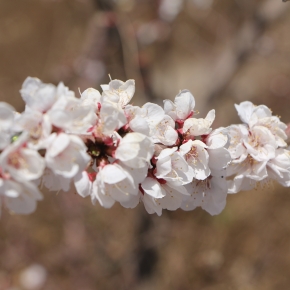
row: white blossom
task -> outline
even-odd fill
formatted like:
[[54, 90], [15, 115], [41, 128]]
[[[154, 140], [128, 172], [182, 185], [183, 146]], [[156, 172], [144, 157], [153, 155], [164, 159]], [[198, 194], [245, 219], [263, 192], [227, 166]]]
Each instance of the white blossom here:
[[141, 195], [140, 190], [137, 195], [130, 195], [130, 199], [125, 201], [121, 201], [120, 203], [123, 207], [128, 208], [132, 208], [130, 209], [134, 208], [140, 203]]
[[134, 132], [138, 132], [148, 136], [153, 136], [155, 133], [158, 125], [163, 121], [165, 114], [162, 108], [162, 107], [152, 103], [146, 103], [146, 104], [142, 106], [142, 108], [137, 107], [135, 106], [131, 106], [129, 105], [125, 107], [125, 114], [126, 114], [129, 121], [129, 126]]
[[248, 153], [247, 154], [247, 149], [244, 144], [244, 141], [246, 141], [248, 137], [249, 133], [248, 129], [245, 125], [239, 124], [241, 125], [232, 125], [227, 128], [228, 133], [230, 137], [230, 144], [229, 148], [228, 148], [234, 163], [238, 163], [242, 161], [247, 157]]
[[172, 101], [168, 100], [164, 100], [164, 109], [165, 113], [171, 117], [174, 121], [179, 120], [184, 120], [188, 118], [192, 115], [194, 107], [195, 107], [195, 100], [192, 94], [187, 90], [183, 90], [175, 97], [174, 104]]
[[81, 134], [87, 134], [88, 130], [96, 124], [97, 116], [95, 112], [93, 107], [89, 105], [83, 104], [82, 100], [72, 97], [62, 97], [58, 99], [58, 100], [48, 112], [48, 114], [52, 124], [57, 127], [64, 130], [66, 133]]
[[[86, 178], [82, 177], [82, 182], [83, 192], [82, 196], [86, 195], [85, 191], [89, 189], [93, 203], [95, 203], [97, 199], [101, 205], [105, 207], [110, 207], [117, 201], [126, 207], [135, 207], [139, 202], [139, 185], [144, 179], [147, 173], [148, 167], [139, 168], [135, 168], [129, 167], [122, 163], [114, 163], [112, 164], [108, 164], [103, 167], [99, 167], [97, 175], [95, 180], [92, 184], [92, 189], [88, 188], [89, 183]], [[80, 195], [80, 186], [76, 184], [76, 188]]]
[[139, 133], [133, 132], [134, 133], [129, 133], [123, 138], [121, 140], [117, 148], [115, 153], [115, 157], [125, 163], [129, 166], [135, 168], [141, 168], [147, 165], [152, 157], [154, 150], [154, 146], [152, 141], [148, 137], [144, 135]]
[[[121, 203], [126, 203], [128, 204], [131, 199], [135, 200], [134, 196], [137, 196], [139, 192], [139, 183], [141, 183], [144, 179], [146, 175], [147, 171], [147, 167], [139, 168], [129, 168], [124, 166], [116, 165], [118, 164], [113, 164], [114, 166], [118, 166], [119, 170], [123, 171], [124, 175], [125, 173], [125, 178], [122, 180], [113, 184], [108, 185], [107, 188], [108, 192], [113, 199]], [[138, 176], [135, 180], [133, 176]]]
[[[121, 185], [119, 184], [127, 178], [126, 174], [121, 167], [116, 164], [109, 164], [101, 168], [100, 167], [95, 180], [93, 183], [92, 194], [91, 193], [92, 202], [94, 203], [98, 200], [101, 205], [106, 208], [112, 207], [115, 202], [115, 200], [111, 194], [115, 194], [117, 187], [117, 183], [122, 187], [129, 185], [130, 181], [126, 183], [126, 181]], [[121, 191], [123, 196], [119, 198], [126, 197], [126, 193]]]
[[203, 180], [209, 176], [210, 172], [209, 165], [208, 166], [209, 160], [209, 155], [206, 149], [207, 147], [208, 146], [199, 140], [188, 140], [187, 142], [180, 146], [180, 153], [183, 155], [187, 162], [190, 168], [192, 168], [192, 169], [194, 173], [193, 177], [199, 180]]
[[74, 182], [75, 188], [78, 194], [83, 197], [86, 197], [92, 194], [92, 191], [93, 183], [89, 176], [88, 172], [84, 171], [80, 172], [74, 177]]
[[[201, 146], [203, 142], [196, 140], [194, 141], [190, 140], [182, 146], [186, 145], [188, 143], [193, 145], [192, 149], [187, 153], [188, 157], [187, 157], [196, 168], [199, 164], [199, 174], [202, 173], [202, 179], [198, 180], [197, 176], [190, 184], [184, 185], [189, 194], [189, 197], [185, 195], [181, 206], [182, 210], [192, 210], [197, 207], [201, 207], [212, 215], [219, 214], [224, 208], [226, 204], [226, 199], [228, 191], [228, 186], [226, 178], [228, 166], [231, 160], [231, 156], [227, 148], [229, 144], [228, 137], [224, 128], [220, 128], [211, 132], [206, 139], [206, 145]], [[199, 152], [204, 153], [201, 149], [206, 150], [202, 148], [206, 148], [208, 160], [207, 170], [208, 175], [205, 175], [202, 169], [202, 163], [197, 159], [202, 159], [198, 156], [204, 156]], [[198, 153], [196, 144], [200, 144], [200, 149]]]
[[121, 107], [123, 107], [129, 103], [133, 96], [135, 92], [135, 81], [133, 80], [129, 80], [125, 82], [125, 83], [119, 80], [113, 80], [107, 85], [103, 85], [101, 86], [103, 90], [103, 99], [106, 100], [108, 99], [109, 101], [118, 103]]
[[235, 104], [235, 107], [242, 122], [249, 124], [251, 120], [253, 113], [255, 109], [255, 105], [252, 103], [248, 101], [246, 101], [239, 104], [240, 105]]
[[289, 163], [287, 155], [288, 150], [280, 148], [288, 145], [285, 141], [287, 137], [285, 130], [287, 126], [280, 121], [278, 117], [273, 117], [270, 109], [264, 105], [256, 106], [249, 102], [244, 102], [235, 106], [241, 119], [246, 124], [240, 125], [232, 125], [228, 127], [228, 131], [231, 138], [231, 143], [229, 149], [230, 154], [233, 159], [231, 165], [228, 169], [228, 173], [229, 193], [236, 193], [242, 190], [249, 190], [271, 179], [275, 179], [283, 185], [288, 186], [290, 185], [288, 181], [289, 177]]
[[53, 133], [49, 141], [49, 145], [47, 148], [45, 156], [47, 167], [51, 169], [53, 173], [61, 176], [65, 178], [72, 178], [85, 169], [88, 164], [90, 160], [90, 156], [86, 153], [86, 147], [82, 140], [78, 137], [73, 135], [68, 135], [63, 133], [57, 134]]
[[112, 102], [107, 101], [103, 101], [101, 105], [98, 122], [94, 132], [96, 136], [103, 136], [101, 135], [111, 136], [115, 131], [119, 129], [126, 124], [126, 118], [124, 112], [121, 107], [117, 104]]
[[166, 193], [165, 197], [161, 198], [160, 201], [159, 201], [163, 209], [171, 210], [172, 211], [176, 210], [181, 207], [182, 202], [184, 198], [184, 195], [188, 196], [188, 193], [185, 186], [175, 186], [169, 183], [165, 183], [167, 184], [162, 184], [162, 186]]
[[37, 110], [33, 110], [27, 107], [25, 111], [20, 115], [16, 118], [14, 126], [15, 126], [15, 130], [19, 132], [24, 131], [28, 132], [29, 136], [29, 140], [28, 147], [36, 149], [42, 149], [46, 148], [46, 143], [52, 131], [52, 125], [49, 117], [47, 114], [43, 114]]
[[268, 162], [267, 164], [267, 168], [268, 174], [270, 178], [276, 180], [282, 185], [288, 187], [290, 186], [290, 150], [285, 149], [283, 148], [279, 148], [275, 153], [275, 157]]
[[37, 202], [42, 199], [42, 196], [36, 185], [31, 182], [27, 181], [18, 182], [11, 179], [4, 180], [0, 178], [0, 213], [1, 211], [1, 202], [12, 212], [18, 214], [29, 214], [35, 211]]
[[159, 199], [165, 196], [166, 196], [166, 192], [164, 190], [161, 186], [159, 182], [158, 183], [156, 179], [149, 177], [147, 177], [142, 183], [142, 188], [146, 194], [156, 199]]
[[26, 214], [34, 212], [38, 200], [43, 199], [38, 187], [45, 187], [51, 191], [74, 191], [84, 198], [90, 196], [93, 204], [97, 203], [106, 208], [110, 208], [117, 202], [126, 208], [135, 208], [141, 201], [148, 213], [161, 215], [163, 210], [192, 210], [199, 206], [212, 215], [219, 214], [225, 207], [227, 194], [251, 189], [275, 180], [284, 186], [290, 187], [290, 149], [287, 144], [286, 125], [264, 105], [255, 106], [252, 102], [244, 102], [235, 106], [243, 124], [231, 125], [226, 128], [211, 129], [215, 116], [215, 110], [210, 110], [205, 118], [195, 118], [195, 97], [187, 90], [181, 91], [173, 101], [164, 100], [164, 108], [152, 103], [147, 103], [140, 108], [129, 104], [135, 92], [135, 81], [111, 80], [109, 84], [102, 86], [102, 95], [97, 89], [87, 88], [78, 99], [62, 82], [58, 86], [42, 83], [38, 78], [27, 78], [24, 82], [20, 93], [26, 104], [25, 111], [19, 114], [9, 105], [0, 101], [0, 202], [11, 212]]
[[87, 88], [81, 95], [81, 101], [83, 106], [91, 106], [95, 109], [93, 110], [96, 111], [99, 109], [99, 105], [101, 102], [101, 95], [99, 91], [95, 89], [91, 88]]
[[50, 191], [52, 191], [57, 192], [62, 191], [66, 192], [70, 190], [71, 184], [71, 179], [69, 178], [64, 177], [61, 175], [54, 173], [51, 169], [47, 168], [46, 168], [43, 174], [41, 181], [41, 187], [45, 187]]
[[162, 214], [162, 207], [159, 199], [157, 199], [154, 197], [150, 195], [145, 192], [144, 194], [141, 194], [141, 199], [147, 212], [150, 214], [154, 214], [155, 213], [159, 216], [163, 215]]
[[256, 126], [252, 128], [251, 129], [251, 133], [246, 141], [244, 141], [244, 144], [249, 154], [258, 161], [266, 161], [275, 157], [275, 151], [277, 147], [276, 144], [275, 138], [268, 129], [262, 126]]
[[215, 110], [210, 110], [212, 111], [209, 111], [205, 119], [201, 118], [197, 119], [198, 118], [189, 118], [186, 120], [185, 121], [183, 127], [183, 133], [192, 136], [197, 136], [209, 134], [212, 130], [212, 128], [210, 128], [215, 118]]
[[276, 145], [280, 147], [286, 147], [287, 145], [286, 141], [287, 139], [286, 128], [287, 130], [287, 125], [282, 122], [281, 122], [279, 118], [275, 116], [270, 116], [272, 117], [266, 117], [258, 120], [255, 125], [258, 126], [262, 126], [268, 129], [273, 135], [275, 137]]
[[93, 187], [91, 197], [92, 203], [95, 205], [97, 201], [98, 201], [101, 206], [105, 208], [110, 208], [115, 204], [115, 200], [105, 191], [105, 185], [103, 181], [101, 179], [100, 175], [97, 175], [96, 181], [93, 183]]
[[284, 141], [288, 138], [285, 132], [287, 125], [280, 121], [278, 117], [272, 116], [272, 112], [267, 106], [263, 105], [256, 106], [250, 102], [247, 101], [235, 106], [241, 119], [244, 123], [248, 124], [251, 129], [255, 126], [261, 126], [267, 128], [274, 136], [278, 146], [283, 147], [287, 146], [287, 143]]
[[220, 213], [224, 208], [226, 204], [227, 190], [227, 185], [225, 169], [220, 171], [216, 171], [212, 170], [210, 176], [204, 180], [195, 180], [191, 183], [185, 186], [190, 195], [189, 197], [185, 196], [184, 200], [181, 206], [182, 209], [187, 211], [190, 210], [194, 210], [197, 206], [202, 208], [212, 215], [216, 215]]
[[177, 152], [177, 147], [172, 147], [174, 148], [169, 148], [162, 150], [158, 157], [156, 157], [157, 161], [156, 166], [156, 172], [155, 174], [157, 178], [166, 180], [170, 184], [176, 186], [180, 186], [191, 182], [194, 175], [194, 171], [188, 164], [180, 152]]
[[171, 146], [175, 144], [178, 138], [178, 134], [176, 130], [175, 129], [175, 123], [171, 117], [167, 115], [165, 115], [160, 123], [155, 126], [155, 129], [152, 130], [152, 134], [151, 136], [154, 143], [161, 143], [168, 146]]
[[221, 170], [227, 168], [230, 163], [232, 159], [231, 155], [228, 149], [229, 145], [230, 144], [228, 135], [226, 131], [223, 127], [219, 129], [214, 130], [207, 136], [206, 140], [207, 150], [209, 157], [209, 166], [211, 170]]
[[258, 161], [254, 159], [251, 155], [248, 155], [246, 159], [239, 163], [232, 163], [227, 169], [228, 181], [229, 193], [236, 193], [243, 190], [247, 190], [251, 189], [255, 187], [257, 181], [260, 181], [264, 179], [268, 176], [266, 166], [268, 161]]
[[51, 84], [43, 84], [40, 80], [36, 78], [28, 77], [24, 82], [20, 91], [21, 95], [27, 106], [32, 109], [37, 110], [41, 112], [45, 112], [51, 108], [58, 98], [63, 97], [74, 97], [74, 93], [71, 91], [61, 83], [56, 87]]
[[21, 182], [24, 181], [29, 181], [38, 179], [43, 173], [45, 167], [45, 163], [44, 159], [40, 156], [38, 152], [25, 146], [28, 137], [27, 134], [22, 134], [16, 141], [5, 148], [0, 155], [0, 167], [5, 174], [9, 174], [12, 178], [17, 180]]

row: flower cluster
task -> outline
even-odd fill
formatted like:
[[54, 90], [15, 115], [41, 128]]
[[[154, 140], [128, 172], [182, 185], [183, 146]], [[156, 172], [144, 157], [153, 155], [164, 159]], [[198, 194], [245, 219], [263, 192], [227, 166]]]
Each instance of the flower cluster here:
[[242, 190], [247, 190], [252, 189], [258, 186], [265, 186], [272, 180], [277, 180], [282, 186], [290, 187], [290, 152], [286, 142], [287, 136], [286, 131], [287, 125], [281, 122], [277, 116], [272, 116], [271, 110], [264, 105], [256, 106], [247, 101], [235, 106], [240, 118], [244, 124], [232, 125], [227, 128], [231, 138], [229, 150], [232, 158], [232, 162], [227, 171], [229, 183], [229, 193], [236, 193]]
[[26, 105], [24, 113], [16, 113], [13, 107], [0, 101], [0, 200], [11, 212], [27, 214], [35, 210], [37, 201], [43, 198], [38, 188], [46, 187], [50, 191], [68, 191], [72, 189], [83, 197], [90, 196], [93, 203], [97, 203], [106, 208], [111, 208], [117, 201], [125, 208], [134, 208], [142, 201], [147, 212], [161, 215], [163, 209], [174, 210], [178, 209], [189, 210], [201, 207], [212, 215], [219, 214], [225, 207], [227, 194], [251, 188], [261, 181], [275, 179], [285, 186], [290, 186], [290, 151], [286, 149], [286, 126], [264, 106], [255, 107], [251, 102], [245, 102], [235, 106], [244, 124], [212, 130], [211, 126], [215, 118], [215, 110], [210, 110], [205, 118], [197, 118], [194, 96], [187, 90], [181, 91], [175, 98], [174, 102], [165, 99], [163, 108], [153, 103], [147, 103], [140, 108], [129, 104], [135, 92], [134, 80], [123, 81], [113, 80], [107, 85], [101, 85], [102, 93], [92, 88], [85, 90], [78, 99], [62, 82], [57, 86], [46, 84], [35, 78], [26, 78], [20, 93]]

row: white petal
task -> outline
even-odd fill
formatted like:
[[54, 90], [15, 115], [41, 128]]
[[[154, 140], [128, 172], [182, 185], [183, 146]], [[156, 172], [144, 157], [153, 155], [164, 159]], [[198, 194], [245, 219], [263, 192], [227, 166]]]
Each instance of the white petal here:
[[182, 200], [183, 199], [182, 194], [178, 191], [177, 191], [165, 184], [161, 186], [166, 190], [166, 196], [160, 199], [160, 203], [162, 207], [162, 208], [167, 209], [172, 211], [176, 210], [181, 206]]
[[10, 197], [6, 197], [5, 202], [6, 206], [12, 211], [15, 213], [20, 214], [29, 214], [35, 211], [36, 207], [36, 201], [42, 199], [42, 196], [38, 189], [34, 184], [30, 183], [21, 183], [23, 184], [18, 183], [18, 184], [14, 183], [13, 187], [20, 192], [19, 196], [15, 198]]
[[42, 83], [39, 79], [35, 78], [28, 77], [24, 82], [20, 91], [22, 97], [26, 104], [31, 108], [39, 111], [44, 112], [51, 108], [57, 98], [56, 92], [56, 88], [54, 85], [50, 84], [46, 84]]
[[153, 128], [156, 125], [161, 122], [164, 116], [164, 112], [162, 108], [159, 105], [151, 103], [147, 103], [142, 106], [142, 111], [146, 118], [148, 119], [149, 127]]
[[152, 138], [154, 143], [161, 143], [168, 146], [174, 145], [176, 142], [178, 137], [178, 133], [175, 129], [175, 123], [171, 117], [167, 115], [165, 115], [163, 119], [160, 123], [155, 126], [155, 131], [153, 128], [151, 135]]
[[156, 199], [153, 197], [145, 193], [144, 195], [141, 195], [141, 198], [143, 202], [145, 208], [148, 213], [151, 214], [155, 213], [159, 216], [163, 215], [162, 214], [162, 207], [160, 203], [160, 199]]
[[231, 156], [229, 152], [226, 148], [219, 148], [217, 149], [208, 149], [207, 151], [209, 155], [209, 167], [212, 169], [221, 169], [227, 167], [228, 165], [231, 161]]
[[77, 192], [80, 196], [85, 197], [86, 197], [91, 194], [92, 188], [92, 183], [90, 180], [86, 171], [83, 171], [74, 177], [74, 184]]
[[102, 180], [106, 183], [110, 184], [114, 184], [123, 180], [126, 178], [126, 175], [124, 171], [119, 166], [112, 164], [108, 164], [98, 173], [101, 174]]
[[123, 162], [126, 162], [127, 165], [136, 168], [140, 168], [145, 166], [149, 162], [153, 155], [154, 151], [154, 145], [150, 138], [142, 134], [135, 132], [129, 133], [121, 140], [117, 149], [116, 148], [115, 157]]
[[185, 120], [192, 112], [195, 106], [195, 100], [192, 94], [187, 90], [183, 90], [175, 97], [174, 104], [169, 100], [165, 100], [164, 103], [164, 109], [165, 113], [171, 117], [174, 121], [177, 120]]
[[252, 116], [253, 110], [254, 112], [255, 107], [252, 102], [246, 101], [239, 104], [240, 105], [235, 104], [235, 107], [237, 111], [239, 116], [242, 121], [243, 122], [248, 124], [249, 123]]
[[166, 194], [166, 192], [165, 192], [157, 181], [158, 180], [156, 180], [152, 178], [148, 177], [142, 182], [141, 186], [145, 192], [147, 194], [155, 198], [161, 198], [165, 196]]
[[189, 132], [190, 135], [194, 136], [198, 136], [208, 134], [210, 133], [212, 129], [210, 127], [215, 117], [215, 111], [213, 110], [211, 110], [207, 115], [205, 119], [200, 118], [198, 119], [194, 118], [190, 118], [184, 121], [183, 131], [184, 133]]
[[121, 205], [126, 208], [135, 208], [140, 202], [140, 192], [136, 195], [130, 195], [130, 199], [126, 201], [120, 202]]
[[171, 117], [174, 121], [177, 119], [176, 108], [175, 104], [170, 100], [165, 100], [163, 101], [164, 105], [164, 109], [165, 113]]
[[134, 132], [138, 132], [143, 134], [147, 136], [149, 136], [150, 130], [149, 126], [146, 120], [140, 116], [136, 116], [133, 120], [131, 120], [129, 124], [130, 127]]
[[101, 101], [101, 95], [99, 91], [95, 89], [91, 88], [87, 88], [81, 95], [81, 100], [83, 100], [83, 104], [87, 104], [88, 105], [90, 104], [96, 106], [97, 103]]
[[92, 193], [91, 196], [92, 202], [94, 205], [97, 199], [100, 204], [100, 205], [106, 208], [110, 208], [114, 205], [115, 201], [110, 195], [105, 192], [103, 194], [104, 189], [101, 181], [99, 175], [97, 175], [97, 177], [95, 181], [93, 183]]
[[156, 164], [156, 176], [159, 178], [161, 178], [165, 176], [169, 173], [171, 172], [172, 168], [172, 162], [170, 157], [168, 156], [158, 160]]
[[143, 167], [139, 168], [135, 168], [128, 166], [124, 163], [120, 162], [120, 166], [127, 172], [127, 176], [130, 175], [135, 183], [135, 184], [139, 184], [144, 180], [147, 175], [148, 171], [148, 167], [147, 165]]
[[223, 147], [228, 143], [228, 139], [229, 139], [225, 132], [219, 129], [212, 131], [207, 138], [206, 143], [209, 149], [215, 149]]
[[187, 118], [193, 110], [195, 106], [195, 100], [192, 94], [187, 90], [183, 90], [175, 97], [175, 101], [174, 102], [176, 106], [176, 110], [177, 118], [183, 120]]

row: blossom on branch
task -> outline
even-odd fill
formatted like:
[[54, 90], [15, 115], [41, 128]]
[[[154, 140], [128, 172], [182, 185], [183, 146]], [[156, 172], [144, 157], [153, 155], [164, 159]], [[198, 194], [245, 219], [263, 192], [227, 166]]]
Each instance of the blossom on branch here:
[[286, 142], [287, 136], [286, 132], [287, 125], [281, 122], [278, 117], [272, 115], [271, 110], [264, 105], [257, 106], [247, 101], [235, 106], [240, 117], [244, 124], [236, 125], [232, 125], [227, 128], [231, 138], [229, 150], [232, 158], [232, 162], [228, 168], [227, 175], [229, 189], [229, 193], [236, 193], [242, 190], [248, 190], [264, 184], [273, 179], [277, 181], [284, 186], [290, 186], [289, 180], [290, 176], [290, 151], [286, 148], [287, 144]]
[[54, 191], [74, 191], [84, 198], [89, 196], [93, 204], [97, 203], [106, 208], [111, 208], [116, 202], [126, 208], [133, 208], [142, 202], [148, 213], [160, 215], [164, 209], [173, 211], [180, 208], [186, 211], [200, 207], [212, 215], [218, 214], [225, 208], [227, 194], [247, 190], [274, 179], [284, 186], [290, 186], [290, 152], [287, 146], [287, 126], [264, 105], [255, 106], [250, 102], [244, 102], [235, 106], [243, 123], [223, 128], [212, 129], [216, 111], [211, 109], [204, 118], [197, 118], [194, 96], [187, 90], [183, 90], [172, 100], [164, 100], [164, 108], [152, 103], [147, 103], [140, 107], [129, 104], [135, 92], [135, 80], [124, 81], [112, 80], [106, 85], [101, 86], [103, 92], [90, 88], [86, 89], [79, 98], [61, 83], [57, 86], [42, 83], [39, 79], [30, 77], [25, 80], [20, 93], [26, 105], [24, 112], [18, 113], [8, 104], [0, 102], [0, 202], [13, 213], [28, 214], [36, 209], [37, 201], [43, 199], [38, 187]]

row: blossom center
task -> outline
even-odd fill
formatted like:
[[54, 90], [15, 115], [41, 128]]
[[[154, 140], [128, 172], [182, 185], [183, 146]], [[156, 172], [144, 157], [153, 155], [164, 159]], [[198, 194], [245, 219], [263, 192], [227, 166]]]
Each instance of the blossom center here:
[[11, 166], [17, 169], [23, 168], [28, 166], [25, 160], [22, 155], [18, 152], [13, 152], [15, 153], [10, 154], [8, 158], [7, 163]]

